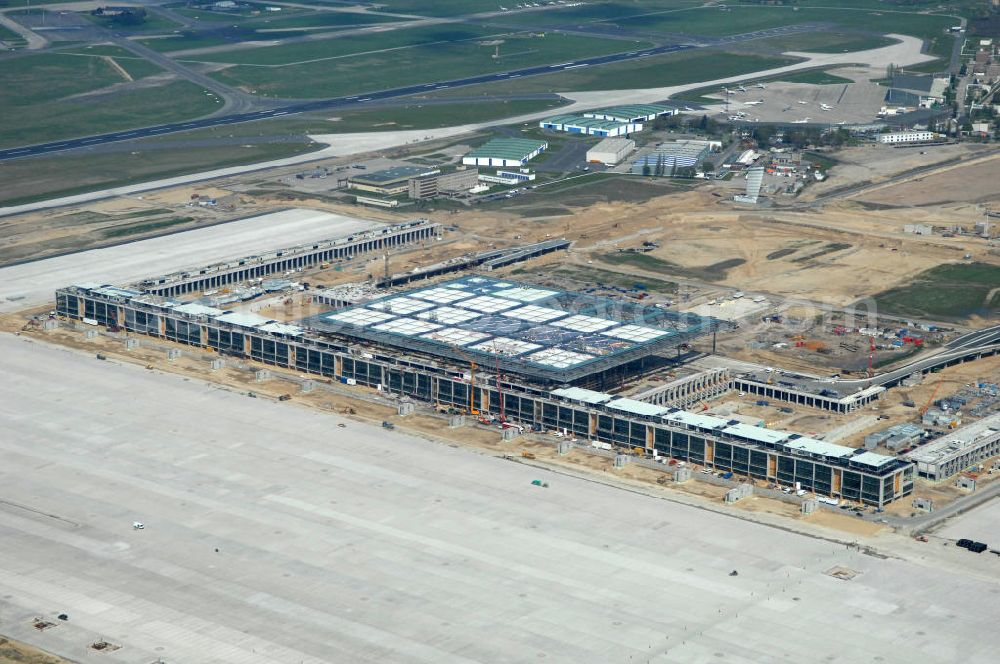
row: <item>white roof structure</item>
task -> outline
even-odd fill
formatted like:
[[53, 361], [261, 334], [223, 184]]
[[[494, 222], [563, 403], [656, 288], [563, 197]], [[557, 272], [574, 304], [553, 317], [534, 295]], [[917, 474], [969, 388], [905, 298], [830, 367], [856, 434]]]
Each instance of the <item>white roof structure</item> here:
[[191, 302], [174, 306], [173, 309], [178, 312], [190, 315], [218, 316], [224, 313], [223, 310]]
[[573, 315], [551, 323], [554, 325], [563, 328], [583, 332], [596, 332], [604, 330], [615, 325], [615, 321], [591, 316], [581, 315]]
[[631, 324], [629, 325], [624, 325], [602, 332], [602, 334], [627, 340], [629, 341], [642, 342], [650, 341], [659, 337], [666, 335], [667, 331]]
[[271, 321], [271, 319], [265, 318], [256, 314], [239, 312], [229, 312], [214, 317], [216, 321], [224, 323], [243, 327], [254, 328], [261, 326]]
[[267, 332], [289, 336], [300, 336], [305, 332], [300, 326], [276, 322], [269, 322], [259, 327], [258, 329]]
[[551, 394], [565, 399], [591, 404], [594, 405], [608, 402], [613, 398], [611, 395], [583, 388], [575, 387], [562, 388], [551, 391]]
[[801, 437], [794, 439], [785, 441], [783, 445], [787, 449], [798, 451], [813, 455], [834, 458], [842, 458], [851, 457], [855, 452], [855, 448], [846, 447], [807, 437]]
[[728, 420], [714, 416], [697, 413], [692, 413], [685, 411], [677, 411], [664, 415], [663, 419], [670, 422], [675, 422], [700, 429], [705, 430], [719, 429], [727, 424]]
[[594, 356], [558, 348], [547, 348], [531, 354], [527, 359], [533, 362], [558, 368], [564, 368], [582, 363], [589, 360], [594, 359]]
[[747, 423], [739, 422], [739, 423], [729, 426], [722, 430], [723, 433], [728, 435], [762, 443], [775, 444], [784, 440], [790, 436], [791, 432], [768, 429], [763, 427], [753, 426]]
[[532, 305], [527, 305], [519, 308], [503, 312], [503, 315], [531, 322], [541, 323], [551, 321], [557, 318], [561, 318], [566, 316], [568, 312]]
[[371, 325], [392, 319], [395, 316], [386, 313], [368, 308], [354, 308], [338, 313], [332, 314], [325, 316], [328, 320], [337, 322], [363, 326]]
[[618, 398], [611, 401], [607, 402], [606, 407], [610, 409], [616, 410], [642, 416], [653, 417], [669, 412], [669, 408], [627, 398]]
[[422, 320], [410, 318], [398, 318], [374, 325], [374, 329], [409, 336], [424, 334], [440, 328], [441, 326], [437, 324]]

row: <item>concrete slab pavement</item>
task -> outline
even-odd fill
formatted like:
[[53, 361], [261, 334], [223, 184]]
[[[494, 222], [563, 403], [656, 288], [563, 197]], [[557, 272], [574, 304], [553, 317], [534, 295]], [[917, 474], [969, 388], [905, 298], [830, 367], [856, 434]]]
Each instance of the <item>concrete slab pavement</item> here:
[[[393, 432], [289, 404], [266, 401], [188, 379], [107, 362], [19, 337], [0, 335], [0, 412], [5, 434], [0, 440], [0, 615], [7, 635], [82, 662], [96, 656], [87, 647], [100, 637], [122, 648], [98, 655], [109, 662], [291, 663], [346, 662], [649, 662], [762, 664], [782, 662], [993, 663], [998, 646], [994, 600], [1000, 584], [945, 561], [923, 565], [870, 555], [830, 542]], [[64, 612], [70, 619], [40, 633], [31, 620]], [[828, 573], [839, 566], [857, 573], [849, 581]], [[530, 485], [538, 477], [551, 484], [545, 489]]]
[[50, 258], [0, 269], [0, 312], [13, 311], [53, 301], [55, 288], [82, 282], [123, 285], [133, 281], [190, 267], [199, 267], [214, 261], [251, 255], [313, 241], [344, 236], [374, 227], [378, 222], [302, 208], [296, 208], [218, 225], [129, 243]]

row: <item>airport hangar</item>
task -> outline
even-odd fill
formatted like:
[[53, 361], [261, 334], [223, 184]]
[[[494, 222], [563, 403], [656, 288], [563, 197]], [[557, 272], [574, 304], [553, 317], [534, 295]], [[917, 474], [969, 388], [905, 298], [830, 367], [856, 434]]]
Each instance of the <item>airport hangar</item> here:
[[642, 305], [481, 276], [471, 276], [391, 295], [289, 324], [114, 286], [78, 285], [57, 290], [56, 311], [60, 316], [161, 338], [296, 371], [365, 386], [464, 412], [490, 414], [538, 430], [563, 430], [578, 437], [684, 461], [790, 486], [796, 483], [823, 495], [854, 500], [880, 507], [913, 492], [913, 464], [891, 457], [833, 444], [796, 433], [771, 430], [596, 391], [617, 384], [623, 375], [640, 373], [664, 360], [663, 354], [715, 329], [716, 321]]

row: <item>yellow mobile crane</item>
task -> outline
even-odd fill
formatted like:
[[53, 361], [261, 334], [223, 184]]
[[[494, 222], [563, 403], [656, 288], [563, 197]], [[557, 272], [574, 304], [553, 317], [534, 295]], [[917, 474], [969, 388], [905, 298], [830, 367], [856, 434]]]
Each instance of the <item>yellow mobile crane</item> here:
[[469, 404], [468, 408], [471, 415], [479, 415], [480, 411], [476, 408], [475, 401], [475, 373], [477, 366], [476, 361], [457, 345], [451, 345], [458, 354], [464, 358], [469, 363], [470, 368]]

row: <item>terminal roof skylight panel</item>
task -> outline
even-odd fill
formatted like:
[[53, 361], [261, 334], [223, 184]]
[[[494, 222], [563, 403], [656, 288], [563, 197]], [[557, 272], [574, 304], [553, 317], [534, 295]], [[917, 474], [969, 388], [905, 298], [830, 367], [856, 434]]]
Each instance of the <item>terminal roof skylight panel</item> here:
[[503, 311], [518, 306], [518, 302], [485, 295], [484, 295], [465, 300], [456, 303], [456, 306], [486, 313], [491, 313]]
[[565, 368], [577, 365], [595, 358], [593, 356], [557, 348], [548, 348], [531, 354], [526, 357], [528, 361], [558, 368]]
[[437, 287], [411, 293], [411, 297], [419, 298], [440, 304], [447, 304], [470, 297], [470, 293], [459, 289], [447, 287]]
[[369, 308], [382, 310], [399, 315], [406, 315], [415, 313], [432, 308], [435, 304], [404, 296], [378, 301], [367, 305]]
[[666, 331], [648, 327], [630, 324], [615, 328], [602, 332], [602, 334], [631, 341], [638, 343], [643, 343], [669, 334]]
[[516, 336], [529, 341], [540, 343], [547, 347], [558, 346], [564, 346], [568, 347], [573, 344], [579, 337], [579, 333], [547, 324], [542, 324], [529, 327]]
[[487, 314], [485, 315], [480, 315], [476, 318], [458, 325], [464, 329], [474, 330], [496, 335], [515, 336], [520, 336], [519, 333], [526, 327], [526, 323], [517, 319], [502, 316], [501, 314]]
[[418, 318], [448, 325], [452, 325], [464, 322], [480, 317], [481, 314], [468, 310], [445, 306], [437, 308], [417, 314]]
[[595, 332], [603, 330], [616, 325], [615, 321], [590, 316], [580, 315], [574, 315], [567, 318], [551, 323], [553, 325], [580, 332]]
[[488, 334], [456, 328], [445, 328], [422, 335], [423, 338], [444, 343], [450, 345], [464, 346], [485, 339], [490, 338]]
[[555, 291], [525, 287], [515, 287], [494, 291], [494, 295], [510, 299], [514, 299], [524, 302], [533, 302], [555, 296], [559, 293]]
[[517, 356], [535, 350], [542, 349], [541, 345], [504, 337], [495, 337], [497, 338], [471, 346], [470, 348], [491, 353], [509, 356]]
[[374, 326], [375, 330], [400, 334], [410, 336], [423, 334], [440, 328], [441, 326], [431, 322], [410, 318], [398, 318]]
[[566, 312], [557, 309], [553, 309], [531, 305], [528, 305], [504, 312], [503, 315], [535, 323], [543, 323], [566, 316]]
[[339, 313], [331, 314], [325, 318], [330, 321], [363, 326], [375, 324], [394, 318], [394, 316], [387, 313], [364, 308], [359, 308], [355, 309], [350, 309]]

